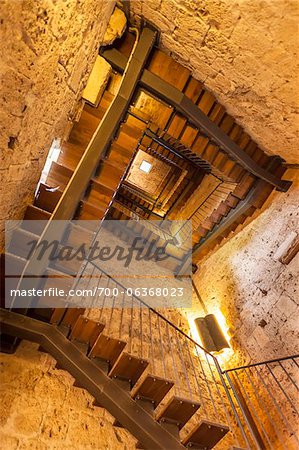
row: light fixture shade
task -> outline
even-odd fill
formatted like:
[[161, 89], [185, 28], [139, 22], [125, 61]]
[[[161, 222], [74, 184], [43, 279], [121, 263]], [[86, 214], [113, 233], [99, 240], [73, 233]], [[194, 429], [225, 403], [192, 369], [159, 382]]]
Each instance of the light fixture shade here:
[[198, 331], [202, 344], [205, 349], [210, 352], [218, 352], [224, 348], [229, 348], [229, 345], [224, 335], [214, 314], [209, 314], [204, 317], [196, 318], [195, 321], [196, 327]]

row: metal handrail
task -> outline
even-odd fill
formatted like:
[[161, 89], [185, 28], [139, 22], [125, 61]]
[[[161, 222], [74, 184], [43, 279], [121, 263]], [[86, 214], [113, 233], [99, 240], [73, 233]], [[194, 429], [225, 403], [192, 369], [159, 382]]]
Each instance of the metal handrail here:
[[[152, 312], [162, 319], [164, 321], [170, 326], [191, 342], [198, 347], [207, 354], [213, 358], [213, 360], [217, 360], [214, 355], [207, 350], [192, 338], [166, 318], [166, 317], [149, 305], [143, 300], [137, 296], [133, 293], [132, 292], [132, 297], [136, 300], [142, 304]], [[116, 284], [118, 284], [121, 288], [126, 290], [126, 288], [123, 284], [116, 280], [104, 270], [92, 261], [90, 261], [86, 260], [86, 262], [90, 264], [100, 271], [111, 280]]]
[[226, 369], [221, 372], [224, 374], [230, 372], [236, 371], [258, 366], [274, 363], [283, 361], [296, 358], [299, 358], [299, 354], [294, 354], [296, 355], [292, 355], [284, 357], [274, 359], [263, 361], [258, 362], [256, 363], [252, 363], [247, 365], [235, 367], [234, 368]]

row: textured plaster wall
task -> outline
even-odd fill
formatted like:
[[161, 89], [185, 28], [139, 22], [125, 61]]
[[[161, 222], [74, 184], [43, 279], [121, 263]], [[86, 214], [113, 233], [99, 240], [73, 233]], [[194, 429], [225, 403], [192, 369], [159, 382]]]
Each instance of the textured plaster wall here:
[[[210, 312], [221, 310], [227, 321], [232, 338], [231, 345], [235, 352], [230, 361], [224, 361], [232, 366], [236, 363], [253, 361], [254, 362], [296, 354], [298, 348], [299, 326], [298, 316], [299, 310], [298, 284], [299, 254], [286, 266], [276, 259], [276, 251], [284, 242], [291, 232], [298, 232], [298, 208], [299, 178], [298, 173], [288, 194], [273, 194], [268, 206], [254, 221], [222, 247], [203, 262], [195, 276], [195, 281], [202, 298]], [[201, 307], [195, 303], [193, 312], [189, 315], [201, 312]], [[289, 178], [295, 177], [296, 170], [285, 172]]]
[[203, 2], [196, 0], [133, 0], [131, 4], [132, 16], [137, 17], [143, 15], [157, 25], [161, 30], [161, 45], [183, 64], [191, 69], [195, 78], [203, 81], [206, 87], [210, 89], [237, 120], [267, 152], [278, 154], [291, 163], [298, 162], [298, 140], [296, 118], [298, 111], [298, 90], [297, 79], [298, 67], [296, 57], [298, 42], [298, 2], [294, 0], [207, 0]]
[[109, 18], [116, 1], [94, 0], [38, 0], [18, 0], [13, 2], [4, 0], [0, 4], [1, 56], [0, 83], [1, 88], [0, 103], [1, 128], [0, 133], [0, 211], [1, 225], [0, 234], [3, 229], [5, 219], [20, 218], [31, 199], [45, 161], [46, 156], [53, 138], [62, 137], [67, 124], [71, 122], [75, 114], [76, 106], [96, 56], [98, 48], [103, 38]]
[[126, 430], [112, 426], [113, 419], [108, 412], [98, 407], [93, 406], [93, 398], [84, 390], [73, 386], [74, 379], [66, 372], [55, 368], [55, 360], [48, 355], [37, 351], [37, 345], [23, 341], [14, 355], [0, 354], [0, 373], [1, 377], [0, 392], [1, 401], [0, 418], [0, 450], [7, 450], [89, 450], [93, 449], [102, 450], [134, 450], [136, 442]]

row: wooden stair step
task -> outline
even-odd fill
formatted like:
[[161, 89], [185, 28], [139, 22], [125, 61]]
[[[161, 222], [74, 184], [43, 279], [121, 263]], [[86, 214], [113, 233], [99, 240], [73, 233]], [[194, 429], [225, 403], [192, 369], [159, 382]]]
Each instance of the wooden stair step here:
[[201, 93], [203, 88], [202, 83], [196, 80], [192, 77], [191, 76], [186, 87], [184, 91], [184, 94], [194, 103], [196, 103]]
[[61, 151], [57, 160], [57, 163], [70, 168], [70, 169], [75, 170], [85, 150], [85, 146], [73, 144], [69, 142], [63, 142], [61, 147]]
[[211, 449], [228, 433], [229, 429], [227, 426], [216, 423], [211, 422], [203, 420], [198, 424], [197, 424], [193, 430], [185, 437], [182, 443], [186, 446], [191, 448], [204, 449]]
[[99, 124], [100, 119], [95, 116], [91, 114], [84, 108], [81, 114], [79, 121], [74, 123], [74, 125], [69, 136], [69, 141], [73, 144], [79, 145], [87, 147], [87, 146], [91, 139]]
[[232, 194], [229, 194], [229, 195], [226, 200], [225, 203], [231, 208], [235, 208], [239, 202], [239, 199]]
[[143, 120], [138, 119], [140, 118], [135, 117], [128, 112], [128, 113], [125, 118], [124, 123], [127, 124], [134, 129], [137, 134], [137, 130], [141, 130], [142, 131], [146, 128], [147, 124], [145, 124]]
[[69, 339], [79, 341], [79, 342], [88, 344], [89, 346], [93, 346], [99, 335], [105, 327], [105, 325], [101, 323], [88, 318], [83, 315], [80, 315], [74, 325], [73, 325]]
[[107, 188], [112, 190], [114, 191], [117, 187], [119, 183], [124, 172], [124, 171], [119, 170], [115, 169], [116, 168], [112, 166], [106, 161], [102, 163], [100, 167], [99, 174], [95, 177], [92, 179], [96, 182], [98, 182]]
[[65, 299], [67, 298], [67, 294], [69, 290], [72, 286], [74, 281], [74, 277], [70, 276], [70, 275], [53, 268], [48, 267], [43, 278], [43, 289], [49, 289], [51, 288], [64, 290], [65, 296], [61, 296], [56, 297], [50, 293], [49, 296], [47, 295], [44, 296], [45, 299], [49, 298], [50, 303], [52, 299], [59, 300], [65, 304]]
[[136, 383], [147, 367], [149, 362], [143, 359], [134, 356], [128, 353], [123, 352], [117, 360], [108, 375], [113, 378], [118, 378], [129, 381], [132, 388]]
[[88, 202], [85, 201], [81, 203], [81, 205], [79, 215], [77, 219], [80, 220], [85, 220], [92, 221], [96, 222], [85, 226], [91, 231], [94, 231], [94, 227], [98, 227], [99, 225], [99, 221], [103, 218], [106, 211], [107, 210], [103, 206], [99, 207], [99, 208]]
[[[59, 258], [50, 260], [50, 262], [49, 267], [60, 272], [65, 276], [69, 275], [70, 276], [76, 276], [84, 262], [82, 260], [82, 255], [79, 251], [79, 255], [78, 252], [78, 248], [73, 248], [72, 251], [71, 255], [67, 258]], [[63, 250], [64, 247], [59, 245], [58, 250], [58, 251]]]
[[8, 252], [15, 255], [28, 260], [31, 252], [38, 240], [39, 236], [21, 228], [20, 228], [13, 231], [12, 235], [11, 240], [8, 246]]
[[180, 141], [185, 147], [190, 148], [193, 144], [196, 138], [198, 133], [198, 129], [192, 126], [188, 125], [187, 125], [184, 130], [181, 137], [180, 136]]
[[101, 181], [102, 180], [93, 178], [91, 181], [91, 190], [93, 189], [97, 191], [98, 193], [102, 195], [102, 198], [106, 197], [107, 198], [111, 198], [115, 191], [101, 183]]
[[157, 75], [165, 81], [181, 90], [185, 87], [190, 75], [189, 69], [185, 68], [168, 55], [160, 50], [159, 49], [155, 49], [150, 61], [148, 68], [149, 71]]
[[178, 139], [180, 135], [186, 124], [187, 120], [184, 116], [178, 113], [176, 113], [172, 118], [169, 125], [167, 129], [167, 134], [176, 139]]
[[225, 109], [222, 105], [218, 103], [214, 103], [214, 105], [209, 115], [210, 120], [217, 124], [218, 125], [219, 125], [223, 118], [225, 114]]
[[253, 185], [255, 181], [255, 177], [253, 175], [246, 173], [242, 178], [240, 182], [232, 192], [233, 196], [238, 198], [241, 199], [245, 198], [250, 189]]
[[197, 233], [201, 238], [206, 236], [207, 235], [209, 231], [208, 229], [203, 227], [204, 226], [199, 226], [196, 230]]
[[116, 339], [110, 337], [101, 333], [98, 337], [93, 346], [90, 352], [89, 356], [92, 358], [98, 358], [108, 362], [111, 368], [119, 357], [126, 345], [126, 342]]
[[[39, 235], [41, 234], [46, 224], [46, 221], [50, 218], [51, 214], [43, 209], [33, 205], [29, 205], [26, 210], [24, 217], [25, 224], [23, 221], [22, 226], [23, 229], [28, 229], [28, 231], [31, 231]], [[26, 222], [26, 221], [36, 221], [31, 224], [27, 223]]]
[[9, 252], [5, 252], [5, 256], [3, 253], [1, 256], [1, 268], [2, 270], [2, 263], [4, 263], [3, 268], [5, 268], [5, 273], [8, 275], [17, 275], [15, 276], [22, 274], [22, 272], [26, 264], [26, 260], [23, 258], [17, 255], [13, 254]]
[[63, 317], [65, 310], [65, 308], [54, 308], [54, 309], [51, 316], [50, 321], [53, 325], [58, 325], [61, 321]]
[[[85, 308], [67, 308], [65, 311], [65, 313], [62, 318], [60, 322], [60, 325], [64, 326], [70, 329], [73, 327], [77, 320], [79, 316], [84, 314], [85, 310]], [[51, 321], [52, 323], [52, 319], [51, 317]], [[54, 310], [53, 315], [55, 312]]]
[[148, 374], [142, 382], [136, 389], [132, 394], [133, 398], [136, 399], [149, 400], [154, 406], [155, 409], [158, 405], [174, 385], [172, 381], [152, 375]]
[[102, 195], [93, 189], [89, 194], [86, 201], [90, 206], [102, 211], [105, 212], [110, 202], [112, 197], [110, 197]]
[[[132, 155], [140, 139], [140, 136], [135, 136], [129, 135], [120, 128], [117, 136], [115, 139], [115, 143], [120, 146], [127, 149], [131, 154]], [[139, 111], [138, 114], [139, 116]]]
[[203, 136], [199, 133], [197, 137], [192, 145], [192, 151], [196, 154], [194, 155], [200, 156], [202, 155], [209, 142], [209, 140], [207, 137]]
[[130, 121], [126, 121], [121, 124], [120, 129], [123, 132], [128, 136], [135, 139], [140, 139], [144, 128], [145, 128], [145, 123], [141, 129], [140, 125], [139, 127], [134, 126]]
[[226, 154], [219, 149], [214, 159], [213, 158], [212, 164], [215, 168], [220, 170], [222, 165], [226, 162], [227, 158]]
[[120, 176], [122, 176], [128, 164], [129, 160], [129, 158], [125, 158], [120, 155], [116, 150], [111, 150], [107, 158], [101, 160], [103, 165], [104, 163], [108, 168], [109, 166], [109, 170], [114, 172], [119, 173]]
[[178, 397], [174, 395], [168, 402], [159, 413], [156, 417], [157, 420], [161, 422], [167, 422], [174, 423], [180, 429], [185, 425], [199, 408], [200, 404], [191, 400]]
[[53, 161], [50, 168], [46, 181], [46, 185], [47, 184], [52, 187], [57, 187], [57, 186], [62, 190], [65, 188], [73, 174], [73, 170], [56, 162]]
[[94, 233], [88, 229], [84, 227], [84, 221], [78, 221], [74, 222], [70, 222], [65, 235], [62, 242], [66, 244], [67, 245], [74, 247], [74, 249], [76, 249], [81, 245], [84, 243], [89, 245], [92, 240], [94, 237]]
[[35, 206], [49, 213], [52, 213], [61, 197], [62, 193], [63, 193], [61, 189], [53, 188], [49, 186], [42, 183], [41, 183], [38, 189], [38, 191], [36, 197], [34, 201], [34, 206]]
[[197, 103], [197, 105], [207, 116], [212, 110], [212, 108], [215, 102], [215, 97], [208, 91], [204, 91], [204, 92], [200, 99]]

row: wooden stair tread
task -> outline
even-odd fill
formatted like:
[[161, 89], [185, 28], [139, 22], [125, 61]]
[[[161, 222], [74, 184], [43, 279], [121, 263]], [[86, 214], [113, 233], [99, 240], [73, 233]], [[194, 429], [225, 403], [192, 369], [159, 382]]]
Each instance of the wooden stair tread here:
[[176, 87], [180, 90], [182, 90], [186, 84], [188, 80], [190, 75], [190, 71], [177, 62], [167, 54], [158, 49], [155, 49], [150, 61], [148, 68], [149, 71], [157, 75], [161, 78], [166, 81], [170, 84]]
[[[52, 268], [59, 271], [66, 276], [70, 276], [75, 277], [81, 267], [83, 263], [81, 259], [78, 257], [73, 257], [71, 258], [62, 260], [58, 259], [57, 259], [50, 261], [49, 269], [50, 268]], [[72, 249], [74, 255], [76, 253], [76, 249]]]
[[84, 227], [84, 222], [79, 221], [77, 222], [70, 222], [68, 229], [67, 235], [64, 237], [63, 241], [64, 243], [73, 247], [76, 249], [83, 243], [89, 244], [92, 240], [94, 237], [94, 233], [92, 232], [88, 229]]
[[77, 320], [79, 316], [83, 314], [85, 310], [85, 308], [68, 308], [65, 313], [60, 323], [60, 324], [70, 328], [74, 325]]
[[174, 384], [172, 381], [152, 375], [148, 374], [142, 382], [136, 389], [132, 395], [134, 399], [138, 399], [149, 400], [153, 403], [155, 409], [162, 400], [173, 386]]
[[229, 430], [228, 426], [203, 420], [198, 424], [197, 424], [193, 430], [182, 440], [183, 445], [193, 448], [204, 449], [211, 449], [226, 435]]
[[[38, 242], [39, 236], [27, 230], [21, 229], [23, 228], [19, 228], [13, 231], [11, 240], [8, 246], [8, 252], [15, 255], [27, 260], [30, 254], [34, 244]], [[32, 245], [29, 244], [32, 243]]]
[[[18, 255], [16, 255], [6, 251], [4, 256], [2, 254], [3, 260], [3, 270], [5, 267], [5, 274], [12, 277], [16, 277], [16, 282], [18, 282], [19, 277], [22, 273], [27, 261], [25, 259]], [[2, 266], [2, 261], [1, 264]]]
[[53, 161], [50, 168], [47, 178], [46, 183], [49, 185], [53, 187], [59, 186], [61, 190], [65, 188], [73, 174], [73, 170], [56, 162]]
[[[103, 218], [106, 211], [107, 210], [103, 206], [99, 207], [99, 208], [88, 202], [84, 201], [82, 205], [78, 219], [79, 220], [85, 220], [98, 222], [98, 227], [99, 225], [99, 221]], [[87, 229], [91, 231], [94, 231], [93, 224], [88, 224]], [[107, 205], [108, 207], [108, 202]]]
[[43, 209], [33, 205], [29, 205], [26, 210], [24, 217], [24, 219], [25, 221], [30, 220], [48, 220], [51, 214]]
[[57, 325], [58, 324], [61, 322], [65, 309], [63, 308], [55, 308], [52, 313], [50, 320], [50, 323]]
[[143, 359], [134, 356], [129, 354], [130, 353], [123, 352], [118, 359], [114, 365], [109, 373], [109, 377], [113, 377], [128, 380], [132, 386], [134, 386], [146, 368], [148, 366], [149, 362]]
[[90, 357], [95, 358], [96, 357], [108, 362], [112, 366], [116, 361], [126, 345], [126, 342], [116, 339], [110, 337], [102, 333], [98, 337], [93, 346], [90, 352]]
[[101, 323], [88, 318], [83, 315], [80, 315], [72, 328], [70, 336], [70, 340], [76, 340], [80, 342], [85, 343], [91, 346], [94, 344], [99, 335], [105, 327], [105, 325]]
[[168, 402], [159, 413], [156, 418], [159, 421], [169, 422], [176, 423], [180, 430], [185, 424], [186, 424], [193, 415], [199, 408], [200, 404], [191, 400], [178, 397], [174, 396]]
[[49, 186], [42, 183], [41, 183], [39, 187], [37, 195], [34, 201], [34, 206], [39, 208], [49, 213], [53, 212], [62, 194], [62, 190], [60, 189], [54, 189]]

